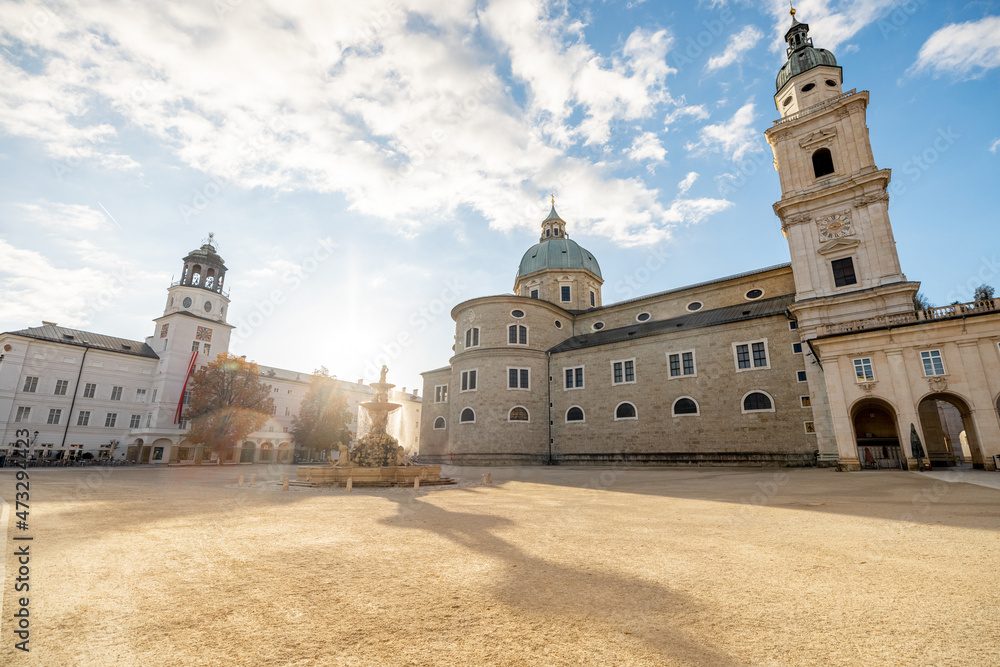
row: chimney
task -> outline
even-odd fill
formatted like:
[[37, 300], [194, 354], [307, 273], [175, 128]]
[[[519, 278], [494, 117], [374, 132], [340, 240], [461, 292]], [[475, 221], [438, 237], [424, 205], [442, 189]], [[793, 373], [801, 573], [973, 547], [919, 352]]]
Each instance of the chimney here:
[[42, 325], [45, 326], [50, 326], [54, 327], [58, 326], [57, 323], [53, 322], [46, 321], [42, 321]]

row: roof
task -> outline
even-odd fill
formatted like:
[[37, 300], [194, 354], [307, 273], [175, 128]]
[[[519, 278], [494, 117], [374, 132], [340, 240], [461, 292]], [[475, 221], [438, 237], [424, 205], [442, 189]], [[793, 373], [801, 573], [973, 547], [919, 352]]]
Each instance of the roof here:
[[603, 279], [598, 262], [591, 253], [569, 238], [547, 239], [529, 248], [522, 258], [518, 271], [518, 277], [522, 277], [540, 270], [551, 269], [584, 269], [588, 270], [599, 278]]
[[789, 44], [788, 60], [781, 68], [776, 78], [776, 90], [780, 91], [791, 78], [816, 67], [823, 66], [837, 67], [837, 62], [832, 52], [824, 49], [815, 48], [808, 36], [809, 28], [808, 24], [800, 23], [795, 19], [793, 14], [791, 26], [785, 35], [785, 39]]
[[574, 314], [594, 312], [608, 309], [645, 300], [728, 281], [738, 279], [772, 271], [791, 267], [791, 263], [784, 263], [748, 271], [702, 282], [688, 285], [625, 300], [582, 311], [570, 311]]
[[551, 354], [622, 342], [683, 330], [684, 331], [780, 315], [784, 315], [787, 309], [794, 301], [794, 293], [771, 298], [688, 314], [673, 318], [633, 324], [623, 327], [598, 331], [570, 338], [549, 350]]
[[143, 342], [108, 336], [101, 334], [51, 325], [39, 326], [5, 333], [34, 339], [80, 347], [87, 347], [104, 351], [153, 359], [160, 359], [150, 346]]

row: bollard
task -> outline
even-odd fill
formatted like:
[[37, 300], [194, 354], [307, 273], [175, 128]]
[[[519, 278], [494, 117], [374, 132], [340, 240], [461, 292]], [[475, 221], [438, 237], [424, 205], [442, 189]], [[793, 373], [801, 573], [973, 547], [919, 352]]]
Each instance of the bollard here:
[[241, 475], [238, 480], [238, 487], [243, 487], [244, 485], [244, 477], [245, 476]]
[[250, 478], [250, 481], [249, 486], [253, 487], [255, 484], [256, 479], [257, 475], [256, 474], [252, 474]]
[[420, 479], [419, 477], [414, 477], [414, 485], [413, 487], [415, 491], [419, 491]]
[[346, 492], [349, 493], [352, 491], [352, 478], [348, 477], [346, 484]]
[[482, 475], [481, 484], [484, 485], [486, 484], [486, 474], [484, 474]]
[[492, 485], [492, 475], [491, 473], [487, 473], [487, 483], [491, 485]]
[[289, 489], [289, 481], [287, 477], [283, 479], [283, 483], [282, 490], [284, 491], [288, 491]]

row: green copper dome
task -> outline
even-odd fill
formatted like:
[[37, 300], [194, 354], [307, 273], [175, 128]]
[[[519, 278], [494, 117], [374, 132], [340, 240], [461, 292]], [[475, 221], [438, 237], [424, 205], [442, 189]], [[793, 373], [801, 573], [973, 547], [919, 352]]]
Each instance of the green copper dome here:
[[836, 58], [830, 51], [813, 47], [811, 38], [808, 37], [809, 25], [795, 21], [793, 14], [792, 25], [786, 33], [785, 38], [789, 45], [787, 50], [788, 60], [779, 71], [776, 80], [776, 90], [780, 90], [791, 78], [816, 67], [823, 66], [837, 66]]
[[603, 280], [598, 262], [591, 253], [569, 238], [551, 238], [543, 241], [531, 247], [523, 256], [518, 269], [518, 278], [523, 277], [529, 274], [546, 269], [586, 269]]

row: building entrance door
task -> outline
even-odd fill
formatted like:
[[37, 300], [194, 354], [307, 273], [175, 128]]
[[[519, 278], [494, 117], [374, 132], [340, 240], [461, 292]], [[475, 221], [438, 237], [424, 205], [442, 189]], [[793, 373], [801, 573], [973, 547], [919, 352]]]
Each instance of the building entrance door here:
[[868, 399], [855, 406], [853, 421], [861, 469], [906, 469], [905, 461], [901, 450], [897, 422], [894, 410], [886, 402], [876, 399]]

